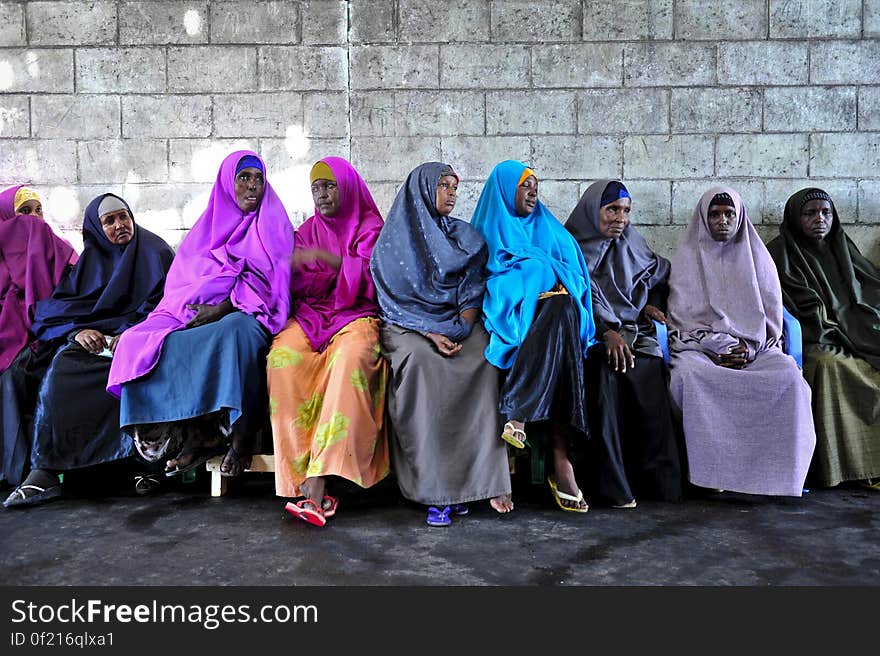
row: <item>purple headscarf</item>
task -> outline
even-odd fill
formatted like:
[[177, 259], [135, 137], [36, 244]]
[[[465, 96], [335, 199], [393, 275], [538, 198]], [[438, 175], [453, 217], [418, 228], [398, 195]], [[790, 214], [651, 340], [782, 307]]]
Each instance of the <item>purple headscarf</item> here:
[[328, 157], [320, 160], [329, 166], [336, 180], [340, 198], [340, 209], [334, 217], [324, 217], [316, 208], [313, 216], [305, 221], [296, 232], [297, 248], [320, 248], [341, 257], [342, 263], [338, 273], [321, 260], [303, 266], [293, 273], [291, 283], [293, 316], [300, 325], [313, 348], [319, 352], [323, 351], [335, 333], [355, 319], [377, 315], [378, 309], [374, 284], [369, 269], [370, 257], [383, 225], [383, 220], [369, 190], [361, 176], [347, 160], [336, 157]]
[[226, 157], [222, 163], [206, 209], [180, 245], [166, 279], [163, 299], [146, 320], [124, 332], [117, 345], [108, 381], [107, 391], [119, 397], [121, 385], [144, 375], [153, 369], [158, 362], [165, 337], [173, 331], [182, 329], [197, 311], [186, 308], [187, 304], [218, 304], [228, 299], [236, 309], [252, 315], [274, 335], [284, 327], [289, 313], [290, 256], [293, 249], [293, 229], [283, 203], [266, 180], [262, 199], [257, 211], [244, 214], [238, 206], [235, 195], [235, 169], [240, 160], [247, 156], [260, 157], [252, 151], [236, 151]]
[[27, 343], [37, 301], [48, 298], [64, 274], [67, 266], [76, 262], [78, 257], [72, 246], [65, 240], [55, 235], [50, 226], [37, 215], [16, 215], [14, 204], [15, 195], [21, 185], [4, 190], [0, 195], [0, 372], [4, 371]]
[[[672, 350], [697, 350], [717, 354], [725, 353], [741, 339], [748, 345], [750, 360], [759, 352], [778, 345], [782, 330], [782, 296], [778, 274], [772, 259], [749, 218], [740, 195], [730, 187], [712, 188], [701, 197], [673, 260], [669, 285], [668, 316], [671, 329], [670, 344]], [[733, 199], [738, 222], [731, 240], [724, 242], [713, 240], [707, 221], [708, 210], [714, 195], [725, 192]]]

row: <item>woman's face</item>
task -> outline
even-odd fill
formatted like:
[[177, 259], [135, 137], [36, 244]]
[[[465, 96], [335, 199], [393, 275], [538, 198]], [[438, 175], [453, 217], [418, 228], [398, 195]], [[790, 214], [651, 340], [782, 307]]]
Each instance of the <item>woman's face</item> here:
[[340, 206], [340, 197], [338, 187], [335, 181], [323, 179], [316, 179], [311, 186], [311, 191], [314, 203], [319, 213], [326, 217], [333, 217], [339, 212]]
[[737, 215], [735, 207], [724, 205], [711, 205], [708, 210], [707, 221], [710, 233], [712, 237], [715, 241], [726, 242], [732, 238], [736, 225], [737, 219]]
[[43, 219], [43, 210], [40, 201], [32, 199], [23, 203], [17, 208], [15, 213], [21, 215], [29, 215], [33, 214]]
[[438, 213], [442, 216], [449, 216], [454, 209], [457, 198], [458, 180], [455, 176], [449, 175], [439, 177], [436, 193], [435, 207]]
[[607, 238], [616, 239], [620, 237], [630, 222], [629, 216], [631, 211], [631, 198], [620, 198], [600, 208], [599, 215], [599, 229], [601, 234]]
[[252, 167], [242, 169], [236, 176], [235, 181], [235, 193], [237, 205], [243, 212], [247, 213], [255, 211], [259, 206], [263, 195], [265, 184], [263, 173], [258, 168]]
[[805, 236], [819, 240], [823, 240], [829, 233], [833, 224], [833, 210], [831, 201], [823, 199], [814, 199], [806, 202], [801, 208], [800, 221], [801, 228]]
[[530, 175], [519, 185], [516, 191], [515, 202], [515, 209], [518, 215], [525, 217], [532, 213], [536, 206], [538, 201], [538, 181], [535, 176]]
[[130, 242], [133, 236], [134, 228], [133, 219], [127, 210], [123, 208], [103, 214], [99, 219], [103, 230], [109, 241], [116, 245], [124, 245]]

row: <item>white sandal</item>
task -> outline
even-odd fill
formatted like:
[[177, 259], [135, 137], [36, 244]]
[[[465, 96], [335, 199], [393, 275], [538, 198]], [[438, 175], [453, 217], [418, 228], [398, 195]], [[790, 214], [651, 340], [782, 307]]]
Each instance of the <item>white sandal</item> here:
[[527, 437], [526, 433], [523, 429], [515, 427], [511, 421], [509, 421], [504, 424], [504, 428], [501, 437], [504, 441], [519, 449], [523, 449], [525, 446], [525, 441]]

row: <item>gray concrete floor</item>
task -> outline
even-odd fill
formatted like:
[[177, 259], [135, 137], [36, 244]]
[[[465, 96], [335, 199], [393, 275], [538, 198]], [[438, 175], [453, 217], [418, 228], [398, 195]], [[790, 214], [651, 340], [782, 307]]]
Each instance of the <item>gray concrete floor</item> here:
[[444, 529], [426, 526], [422, 508], [401, 502], [392, 480], [366, 492], [344, 491], [338, 513], [323, 530], [294, 519], [283, 510], [284, 500], [274, 497], [272, 474], [246, 474], [223, 499], [209, 497], [207, 477], [197, 481], [148, 498], [131, 495], [100, 496], [71, 482], [71, 497], [35, 508], [0, 511], [0, 584], [20, 585], [582, 585], [879, 585], [880, 577], [880, 493], [852, 488], [814, 491], [800, 499], [770, 498], [712, 492], [677, 504], [641, 502], [635, 511], [594, 507], [585, 515], [558, 511], [544, 487], [517, 489], [515, 511], [500, 517], [485, 503], [472, 504], [472, 512]]

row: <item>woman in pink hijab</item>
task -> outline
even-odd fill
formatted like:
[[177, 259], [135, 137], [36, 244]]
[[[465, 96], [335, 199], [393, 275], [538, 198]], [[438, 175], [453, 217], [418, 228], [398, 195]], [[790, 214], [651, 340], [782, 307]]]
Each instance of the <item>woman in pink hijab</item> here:
[[141, 456], [152, 462], [165, 457], [167, 476], [191, 470], [217, 453], [226, 453], [220, 473], [237, 476], [249, 463], [250, 440], [263, 425], [265, 416], [264, 358], [271, 336], [283, 328], [289, 312], [290, 257], [293, 250], [293, 229], [284, 206], [266, 178], [266, 168], [261, 158], [252, 151], [237, 151], [224, 158], [206, 209], [182, 242], [166, 278], [164, 298], [146, 320], [124, 332], [115, 350], [107, 390], [121, 398], [120, 425], [131, 433]]
[[338, 500], [326, 492], [327, 476], [339, 476], [367, 489], [390, 473], [384, 412], [387, 366], [380, 353], [378, 310], [375, 288], [369, 269], [370, 255], [384, 223], [364, 180], [344, 158], [327, 157], [314, 164], [309, 178], [316, 212], [297, 229], [291, 285], [292, 313], [286, 327], [275, 339], [268, 357], [268, 379], [275, 459], [276, 495], [284, 497], [304, 497], [285, 506], [290, 514], [320, 527], [335, 514]]

